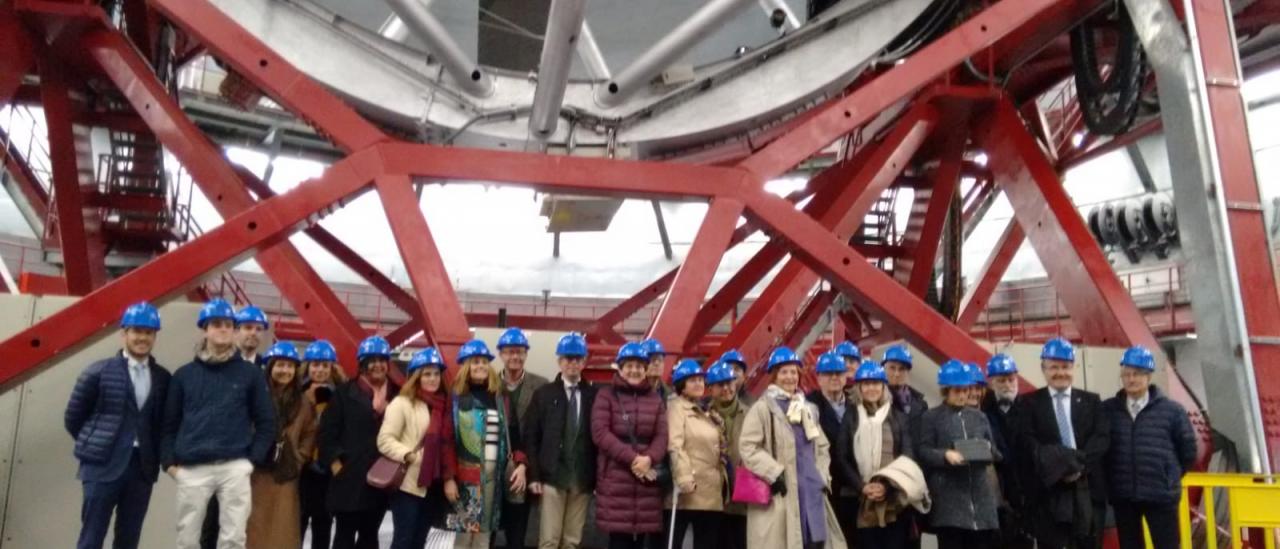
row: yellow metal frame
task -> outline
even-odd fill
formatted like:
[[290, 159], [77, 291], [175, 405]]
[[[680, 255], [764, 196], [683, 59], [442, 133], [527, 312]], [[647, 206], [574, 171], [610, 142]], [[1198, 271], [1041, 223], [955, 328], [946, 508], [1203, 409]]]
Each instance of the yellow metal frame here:
[[1242, 549], [1241, 531], [1246, 528], [1262, 528], [1267, 530], [1264, 540], [1265, 549], [1275, 549], [1275, 529], [1280, 527], [1280, 484], [1275, 476], [1240, 474], [1204, 473], [1193, 472], [1185, 475], [1182, 480], [1182, 495], [1179, 507], [1179, 515], [1181, 547], [1192, 547], [1192, 535], [1189, 502], [1190, 488], [1204, 488], [1205, 492], [1202, 498], [1206, 525], [1206, 544], [1209, 549], [1218, 548], [1218, 536], [1213, 489], [1223, 489], [1226, 493], [1232, 549]]

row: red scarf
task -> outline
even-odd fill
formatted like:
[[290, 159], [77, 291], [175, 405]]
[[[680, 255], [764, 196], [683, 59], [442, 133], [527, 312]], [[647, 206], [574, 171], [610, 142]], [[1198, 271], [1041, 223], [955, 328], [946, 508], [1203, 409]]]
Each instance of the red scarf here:
[[419, 387], [417, 391], [418, 398], [427, 404], [432, 419], [424, 436], [422, 458], [417, 482], [419, 487], [427, 488], [441, 477], [442, 448], [444, 443], [442, 430], [445, 422], [451, 421], [452, 412], [448, 396], [443, 390], [432, 393], [428, 393]]

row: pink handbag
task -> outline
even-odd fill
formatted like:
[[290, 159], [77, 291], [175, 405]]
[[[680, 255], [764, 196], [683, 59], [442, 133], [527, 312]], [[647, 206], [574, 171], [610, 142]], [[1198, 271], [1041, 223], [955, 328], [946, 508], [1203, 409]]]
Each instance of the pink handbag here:
[[[734, 469], [734, 481], [731, 502], [765, 506], [771, 503], [772, 495], [770, 485], [755, 474], [743, 464]], [[771, 449], [776, 458], [776, 443], [774, 439], [773, 419], [770, 415]]]

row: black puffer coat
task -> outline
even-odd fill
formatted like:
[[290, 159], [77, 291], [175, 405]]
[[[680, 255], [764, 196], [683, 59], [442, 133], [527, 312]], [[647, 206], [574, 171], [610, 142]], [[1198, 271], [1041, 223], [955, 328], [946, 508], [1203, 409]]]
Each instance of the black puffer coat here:
[[1110, 497], [1114, 500], [1159, 503], [1177, 502], [1181, 496], [1181, 477], [1193, 464], [1197, 451], [1195, 434], [1184, 407], [1164, 396], [1154, 385], [1149, 390], [1148, 403], [1138, 414], [1136, 420], [1129, 414], [1127, 396], [1123, 391], [1103, 403], [1103, 408], [1110, 430], [1111, 443], [1105, 462]]

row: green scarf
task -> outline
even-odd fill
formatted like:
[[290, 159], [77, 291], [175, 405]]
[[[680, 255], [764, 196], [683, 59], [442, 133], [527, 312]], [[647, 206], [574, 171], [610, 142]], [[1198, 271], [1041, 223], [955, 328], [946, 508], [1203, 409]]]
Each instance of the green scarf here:
[[736, 398], [727, 403], [717, 400], [712, 402], [712, 407], [722, 420], [726, 436], [731, 438], [735, 430], [735, 425], [740, 407], [740, 400]]

